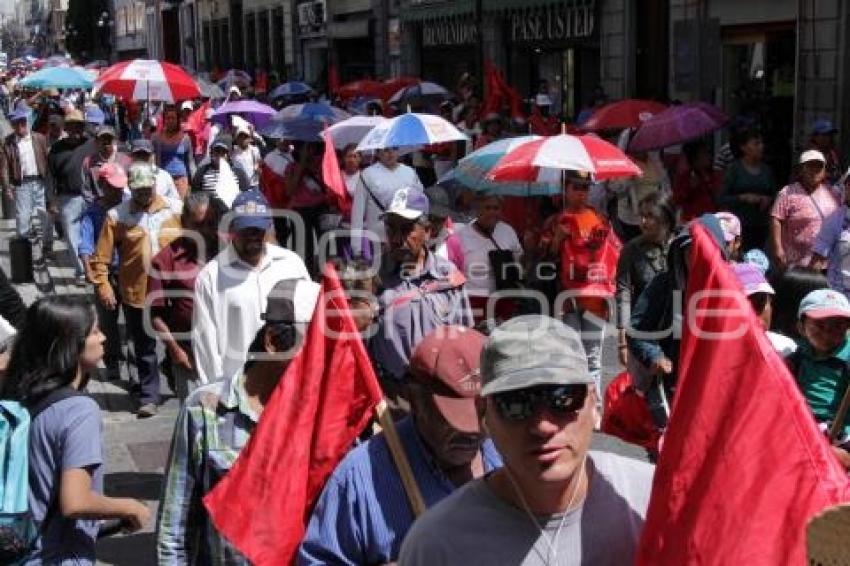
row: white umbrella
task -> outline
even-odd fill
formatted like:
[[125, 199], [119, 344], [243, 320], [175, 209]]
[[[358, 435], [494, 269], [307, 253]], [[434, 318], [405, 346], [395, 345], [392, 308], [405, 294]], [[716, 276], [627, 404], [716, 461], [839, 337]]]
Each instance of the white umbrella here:
[[354, 116], [330, 126], [328, 130], [332, 137], [335, 147], [340, 149], [345, 147], [350, 144], [357, 144], [373, 129], [377, 126], [387, 121], [387, 119], [380, 116]]
[[430, 114], [408, 113], [388, 120], [376, 126], [363, 138], [358, 146], [358, 151], [364, 151], [388, 148], [410, 149], [433, 144], [456, 141], [465, 141], [469, 138], [457, 129], [454, 125], [439, 116]]

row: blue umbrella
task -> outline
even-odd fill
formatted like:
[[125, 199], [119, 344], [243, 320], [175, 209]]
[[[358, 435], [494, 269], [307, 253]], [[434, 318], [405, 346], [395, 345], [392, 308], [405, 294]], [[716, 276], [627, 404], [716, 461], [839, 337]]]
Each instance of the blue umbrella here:
[[302, 119], [286, 120], [275, 119], [269, 122], [258, 130], [260, 134], [266, 137], [274, 139], [288, 139], [297, 141], [312, 142], [317, 142], [322, 141], [321, 134], [324, 127], [322, 123], [316, 121], [308, 118], [300, 118]]
[[74, 68], [62, 67], [49, 67], [33, 73], [22, 80], [18, 83], [21, 87], [41, 89], [47, 88], [68, 89], [89, 89], [93, 86], [93, 82]]
[[282, 109], [275, 115], [275, 119], [285, 121], [306, 119], [311, 120], [325, 124], [332, 124], [346, 119], [351, 116], [343, 110], [324, 103], [305, 103], [290, 105]]
[[312, 87], [305, 83], [296, 81], [292, 81], [281, 84], [270, 93], [269, 98], [273, 100], [273, 99], [290, 96], [305, 95], [313, 92]]

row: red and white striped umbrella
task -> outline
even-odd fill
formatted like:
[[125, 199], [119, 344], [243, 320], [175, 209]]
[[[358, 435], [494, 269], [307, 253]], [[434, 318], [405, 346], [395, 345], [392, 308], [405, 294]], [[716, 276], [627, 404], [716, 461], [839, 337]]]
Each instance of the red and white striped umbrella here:
[[619, 148], [593, 135], [576, 136], [567, 134], [537, 138], [517, 147], [503, 156], [489, 173], [487, 180], [507, 182], [512, 181], [534, 182], [539, 180], [542, 172], [545, 178], [547, 170], [555, 169], [581, 171], [591, 173], [598, 180], [636, 176], [641, 174], [640, 168], [629, 159]]
[[137, 59], [136, 60], [120, 62], [104, 70], [94, 83], [99, 92], [111, 94], [130, 100], [143, 101], [161, 101], [172, 103], [201, 96], [200, 90], [194, 79], [178, 65], [153, 60]]

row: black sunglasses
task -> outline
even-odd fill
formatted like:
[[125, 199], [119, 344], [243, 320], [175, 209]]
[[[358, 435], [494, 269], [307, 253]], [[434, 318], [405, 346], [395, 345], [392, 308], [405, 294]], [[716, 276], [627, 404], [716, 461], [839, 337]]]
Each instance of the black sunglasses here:
[[527, 420], [543, 407], [557, 416], [565, 416], [578, 411], [583, 407], [588, 393], [588, 386], [584, 384], [572, 384], [559, 386], [540, 386], [531, 388], [505, 392], [494, 395], [494, 400], [498, 411], [501, 417], [507, 420], [517, 422]]

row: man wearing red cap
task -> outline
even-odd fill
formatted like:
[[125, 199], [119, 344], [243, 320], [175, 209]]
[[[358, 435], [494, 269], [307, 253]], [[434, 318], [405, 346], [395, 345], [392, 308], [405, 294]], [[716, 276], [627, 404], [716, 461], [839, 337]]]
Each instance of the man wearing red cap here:
[[[485, 337], [476, 331], [461, 326], [449, 326], [432, 332], [416, 347], [408, 368], [411, 396], [412, 415], [396, 423], [398, 434], [425, 503], [429, 508], [467, 482], [501, 466], [501, 459], [490, 441], [484, 439], [475, 405], [475, 399], [481, 387], [479, 361]], [[329, 479], [316, 505], [298, 556], [298, 564], [383, 564], [397, 560], [402, 542], [415, 518], [383, 432], [359, 446], [346, 456]]]
[[[97, 198], [85, 211], [80, 221], [80, 244], [78, 252], [88, 281], [94, 284], [95, 278], [91, 263], [91, 258], [95, 252], [99, 235], [109, 210], [122, 202], [124, 191], [127, 187], [128, 181], [126, 173], [122, 166], [115, 162], [103, 162], [93, 171]], [[118, 323], [120, 304], [111, 310], [104, 307], [100, 301], [95, 301], [98, 315], [98, 323], [106, 338], [104, 362], [108, 379], [118, 379], [120, 372], [119, 361], [121, 357], [121, 341]], [[113, 260], [108, 269], [108, 279], [116, 297], [121, 297], [118, 288], [118, 266], [117, 255], [113, 255]]]

